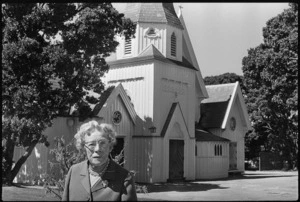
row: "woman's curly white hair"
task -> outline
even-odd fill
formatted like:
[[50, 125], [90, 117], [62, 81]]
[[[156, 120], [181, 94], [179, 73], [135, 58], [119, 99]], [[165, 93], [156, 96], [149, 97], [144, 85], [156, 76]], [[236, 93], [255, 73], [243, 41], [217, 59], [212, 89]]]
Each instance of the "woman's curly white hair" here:
[[93, 120], [91, 121], [90, 121], [81, 125], [78, 131], [74, 136], [75, 140], [76, 140], [75, 144], [77, 149], [82, 149], [83, 147], [85, 136], [87, 135], [89, 136], [92, 132], [97, 131], [102, 132], [106, 137], [108, 139], [112, 146], [116, 144], [116, 133], [112, 126], [112, 125], [104, 123], [99, 124], [97, 121]]

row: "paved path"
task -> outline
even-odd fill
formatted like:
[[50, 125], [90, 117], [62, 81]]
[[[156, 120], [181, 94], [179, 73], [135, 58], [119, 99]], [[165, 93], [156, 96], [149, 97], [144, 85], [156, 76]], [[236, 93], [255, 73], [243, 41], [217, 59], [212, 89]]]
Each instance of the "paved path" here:
[[189, 201], [255, 201], [263, 200], [274, 201], [282, 200], [295, 201], [298, 199], [298, 171], [289, 172], [273, 171], [268, 172], [266, 171], [246, 171], [243, 176], [232, 176], [227, 179], [206, 181], [197, 181], [181, 183], [165, 184], [159, 184], [148, 186], [149, 194], [138, 194], [138, 199], [148, 201], [152, 200]]

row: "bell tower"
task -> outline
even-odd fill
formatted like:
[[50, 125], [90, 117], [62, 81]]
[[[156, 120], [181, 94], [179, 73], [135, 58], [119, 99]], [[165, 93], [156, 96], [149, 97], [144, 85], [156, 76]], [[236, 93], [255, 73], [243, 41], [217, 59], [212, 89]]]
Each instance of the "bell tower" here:
[[120, 37], [119, 40], [120, 44], [117, 49], [117, 60], [122, 59], [130, 58], [138, 56], [146, 50], [148, 46], [152, 44], [161, 52], [164, 57], [178, 61], [182, 61], [182, 33], [183, 27], [179, 19], [176, 14], [172, 3], [128, 3], [124, 12], [125, 16], [131, 19], [136, 25], [136, 29], [135, 38], [127, 39], [126, 41], [124, 37]]
[[[174, 9], [173, 3], [127, 3], [124, 13], [126, 17], [131, 19], [136, 25], [136, 30], [135, 37], [127, 40], [121, 36], [116, 36], [119, 43], [113, 58], [107, 60], [110, 67], [109, 71], [103, 79], [107, 86], [122, 84], [130, 97], [135, 110], [142, 123], [140, 128], [144, 131], [136, 132], [137, 135], [161, 135], [167, 119], [174, 103], [178, 103], [181, 111], [182, 120], [189, 129], [192, 138], [194, 134], [194, 124], [199, 119], [196, 114], [200, 109], [200, 101], [199, 97], [206, 93], [205, 87], [201, 77], [197, 80], [197, 75], [200, 71], [198, 66], [191, 58], [191, 51], [193, 54], [193, 49], [188, 37], [185, 25], [181, 13], [179, 18]], [[153, 125], [157, 131], [154, 133], [148, 131]]]
[[[103, 79], [104, 83], [108, 86], [113, 85], [115, 86], [121, 83], [130, 99], [134, 109], [137, 115], [134, 127], [132, 129], [133, 144], [132, 152], [140, 156], [140, 159], [144, 159], [142, 165], [137, 165], [139, 161], [132, 162], [134, 168], [139, 167], [141, 172], [142, 171], [140, 181], [165, 181], [171, 177], [170, 173], [173, 169], [173, 165], [180, 165], [177, 174], [188, 179], [194, 179], [195, 173], [195, 122], [199, 120], [197, 113], [200, 109], [200, 103], [202, 98], [207, 94], [193, 50], [181, 13], [178, 18], [172, 3], [128, 3], [124, 12], [125, 16], [131, 19], [136, 25], [136, 30], [135, 37], [127, 40], [122, 37], [118, 36], [119, 45], [114, 56], [107, 60], [110, 67], [108, 72]], [[180, 152], [183, 156], [182, 160], [174, 164], [169, 164], [170, 156], [174, 153], [173, 149], [173, 139], [176, 143], [180, 142]], [[149, 171], [149, 166], [154, 167], [161, 166], [161, 172]], [[153, 159], [149, 160], [149, 154], [153, 155]], [[147, 180], [143, 177], [148, 177]]]

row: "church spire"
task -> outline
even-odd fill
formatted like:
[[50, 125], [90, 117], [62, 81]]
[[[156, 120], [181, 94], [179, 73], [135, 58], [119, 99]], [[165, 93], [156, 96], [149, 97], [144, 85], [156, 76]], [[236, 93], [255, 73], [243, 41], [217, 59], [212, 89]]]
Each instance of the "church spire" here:
[[126, 17], [130, 18], [133, 22], [160, 23], [167, 24], [174, 27], [181, 29], [183, 29], [183, 27], [174, 9], [173, 3], [127, 3], [126, 8], [124, 12], [125, 16]]

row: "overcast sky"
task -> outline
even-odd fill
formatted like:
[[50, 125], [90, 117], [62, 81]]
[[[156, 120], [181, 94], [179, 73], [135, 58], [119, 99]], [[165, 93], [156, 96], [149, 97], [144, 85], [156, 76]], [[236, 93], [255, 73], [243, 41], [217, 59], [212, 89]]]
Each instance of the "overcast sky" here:
[[[197, 59], [203, 77], [219, 75], [228, 72], [242, 75], [242, 58], [247, 56], [247, 50], [255, 47], [263, 42], [262, 30], [268, 20], [278, 15], [285, 9], [289, 8], [288, 3], [174, 3], [175, 10], [178, 14], [179, 5], [183, 6], [182, 13]], [[119, 12], [123, 12], [125, 9], [126, 3], [114, 3], [113, 5]]]

